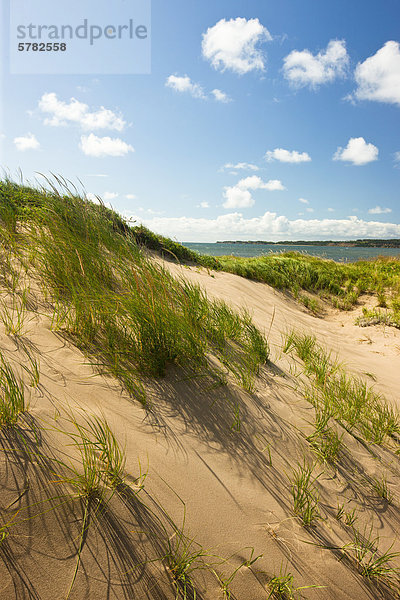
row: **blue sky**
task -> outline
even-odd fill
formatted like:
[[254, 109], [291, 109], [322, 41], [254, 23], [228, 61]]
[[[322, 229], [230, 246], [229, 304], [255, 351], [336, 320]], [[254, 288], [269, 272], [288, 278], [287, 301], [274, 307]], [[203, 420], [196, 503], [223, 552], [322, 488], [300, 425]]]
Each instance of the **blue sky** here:
[[[120, 212], [180, 241], [214, 241], [224, 239], [339, 239], [400, 236], [399, 180], [400, 176], [400, 57], [399, 30], [400, 6], [397, 0], [360, 0], [344, 1], [298, 0], [187, 2], [153, 0], [151, 29], [152, 57], [151, 75], [10, 75], [3, 46], [1, 165], [13, 175], [21, 168], [25, 177], [33, 182], [36, 173], [59, 173], [75, 182], [80, 178], [88, 194], [98, 194]], [[95, 2], [86, 2], [86, 9], [97, 7]], [[3, 26], [8, 15], [3, 3]]]

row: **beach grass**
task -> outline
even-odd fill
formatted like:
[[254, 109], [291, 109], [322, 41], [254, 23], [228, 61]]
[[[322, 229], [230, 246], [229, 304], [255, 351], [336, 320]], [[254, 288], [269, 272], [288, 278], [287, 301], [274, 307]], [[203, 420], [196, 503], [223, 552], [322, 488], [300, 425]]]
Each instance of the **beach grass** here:
[[383, 444], [391, 439], [397, 440], [400, 429], [400, 420], [398, 412], [382, 395], [378, 393], [360, 377], [347, 373], [334, 357], [316, 342], [316, 338], [311, 335], [291, 331], [285, 336], [283, 348], [284, 352], [289, 353], [294, 352], [304, 363], [306, 375], [313, 378], [314, 385], [304, 386], [304, 396], [317, 409], [315, 413], [333, 417], [350, 432], [357, 430], [367, 441], [377, 444]]
[[[137, 236], [123, 219], [102, 204], [95, 204], [69, 190], [62, 179], [51, 183], [51, 190], [28, 188], [4, 180], [0, 185], [0, 215], [3, 236], [19, 261], [31, 260], [31, 266], [40, 278], [45, 296], [53, 305], [53, 328], [68, 336], [89, 356], [102, 372], [111, 374], [119, 379], [127, 391], [146, 405], [145, 377], [163, 377], [169, 365], [175, 364], [194, 373], [222, 374], [228, 372], [246, 389], [252, 390], [255, 375], [268, 358], [269, 350], [264, 336], [256, 329], [247, 313], [237, 313], [221, 301], [211, 300], [199, 286], [173, 278], [167, 270], [147, 256], [138, 243]], [[20, 332], [23, 324], [23, 302], [12, 307], [12, 314], [2, 312], [8, 326], [10, 318]], [[219, 367], [209, 365], [208, 355], [216, 356]]]
[[20, 416], [27, 408], [27, 404], [25, 398], [24, 386], [22, 380], [15, 374], [11, 365], [0, 352], [0, 429], [6, 427], [11, 427], [16, 424]]

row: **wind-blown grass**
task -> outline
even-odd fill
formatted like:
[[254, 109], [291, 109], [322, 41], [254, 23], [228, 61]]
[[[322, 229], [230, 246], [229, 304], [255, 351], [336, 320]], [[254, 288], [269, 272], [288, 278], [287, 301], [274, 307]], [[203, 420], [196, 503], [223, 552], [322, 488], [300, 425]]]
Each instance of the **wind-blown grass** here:
[[11, 366], [0, 352], [0, 428], [12, 426], [16, 424], [19, 418], [20, 414], [24, 412], [26, 408], [24, 389], [23, 382], [15, 375]]
[[368, 530], [367, 526], [362, 533], [353, 527], [353, 541], [344, 548], [351, 551], [362, 575], [368, 579], [377, 580], [384, 580], [391, 586], [395, 579], [397, 585], [399, 581], [399, 569], [392, 566], [391, 561], [399, 555], [399, 552], [391, 552], [392, 545], [384, 552], [380, 551], [378, 545], [380, 540], [378, 536], [373, 536], [373, 527], [371, 526]]
[[168, 367], [173, 364], [196, 373], [215, 373], [217, 367], [210, 364], [209, 355], [216, 357], [220, 372], [226, 371], [247, 389], [251, 390], [255, 375], [268, 356], [268, 345], [262, 334], [254, 327], [248, 314], [238, 314], [221, 301], [211, 300], [198, 286], [173, 278], [167, 270], [146, 256], [138, 246], [136, 235], [122, 218], [102, 205], [97, 205], [69, 191], [63, 179], [58, 181], [51, 191], [31, 189], [7, 181], [0, 183], [0, 217], [3, 234], [8, 236], [24, 258], [30, 256], [31, 266], [40, 277], [47, 297], [54, 305], [53, 326], [70, 336], [76, 345], [89, 355], [100, 369], [117, 377], [128, 391], [142, 402], [146, 402], [144, 378], [164, 376]]
[[350, 432], [357, 430], [367, 441], [382, 445], [389, 438], [395, 437], [400, 431], [400, 421], [398, 413], [387, 401], [382, 395], [377, 393], [364, 381], [359, 377], [346, 373], [343, 368], [330, 354], [317, 344], [315, 337], [291, 331], [286, 337], [283, 348], [284, 352], [295, 352], [304, 363], [306, 374], [312, 377], [316, 385], [305, 387], [304, 394], [307, 400], [314, 405], [317, 413], [327, 414], [338, 421]]
[[291, 484], [294, 512], [301, 518], [303, 525], [310, 526], [319, 516], [319, 511], [318, 507], [319, 499], [318, 491], [314, 485], [318, 478], [313, 476], [313, 466], [308, 465], [304, 459], [303, 464], [298, 463], [298, 468], [293, 470], [293, 478]]

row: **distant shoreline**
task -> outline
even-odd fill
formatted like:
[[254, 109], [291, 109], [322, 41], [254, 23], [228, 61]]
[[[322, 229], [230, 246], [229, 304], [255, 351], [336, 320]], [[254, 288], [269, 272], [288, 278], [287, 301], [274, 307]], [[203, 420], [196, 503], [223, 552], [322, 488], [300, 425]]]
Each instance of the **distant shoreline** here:
[[350, 247], [363, 247], [386, 248], [400, 248], [400, 239], [359, 239], [361, 240], [338, 241], [334, 241], [330, 240], [326, 241], [306, 241], [302, 240], [296, 241], [280, 241], [276, 242], [259, 240], [255, 241], [230, 240], [218, 241], [215, 243], [220, 244], [231, 244], [270, 245], [274, 245], [278, 246], [282, 245], [289, 246], [289, 245], [296, 246], [327, 246]]

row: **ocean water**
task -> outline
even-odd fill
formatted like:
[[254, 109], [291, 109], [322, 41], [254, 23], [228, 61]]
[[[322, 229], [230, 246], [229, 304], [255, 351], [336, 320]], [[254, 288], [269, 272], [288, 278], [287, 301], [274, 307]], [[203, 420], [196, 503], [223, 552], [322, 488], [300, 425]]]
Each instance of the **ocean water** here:
[[185, 243], [184, 241], [183, 245], [202, 254], [206, 254], [214, 256], [232, 255], [243, 257], [249, 257], [266, 255], [270, 253], [276, 253], [290, 251], [296, 251], [315, 256], [331, 259], [337, 262], [353, 262], [362, 259], [367, 259], [379, 256], [391, 256], [400, 257], [400, 248], [377, 248], [334, 246], [302, 245], [284, 245], [233, 243]]

